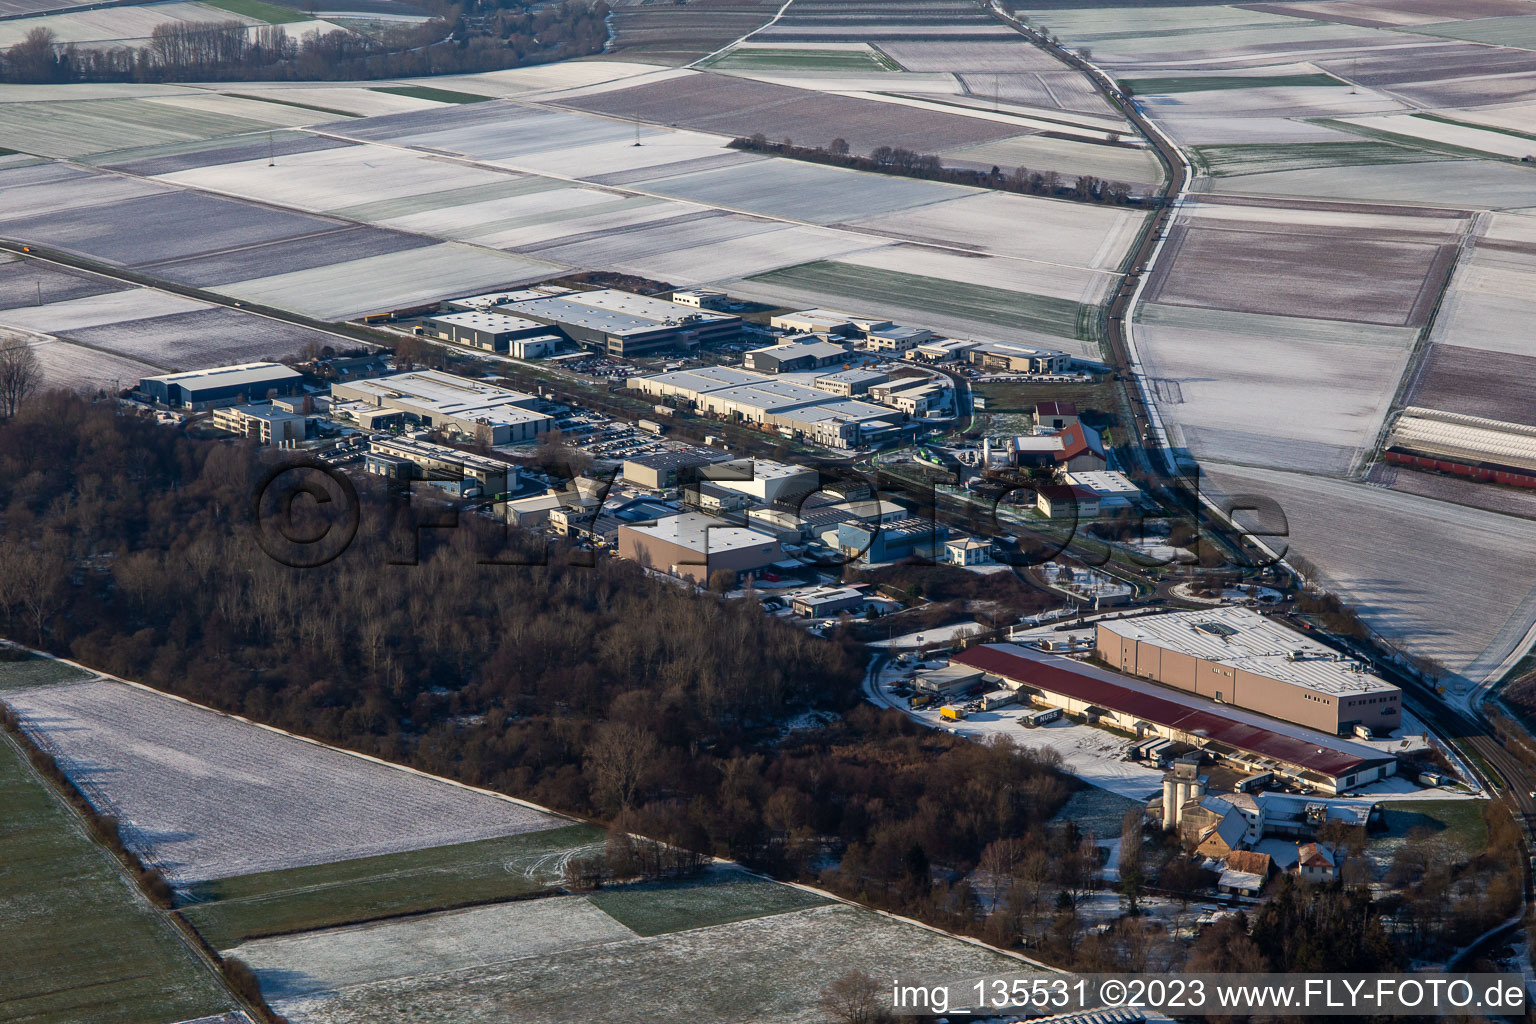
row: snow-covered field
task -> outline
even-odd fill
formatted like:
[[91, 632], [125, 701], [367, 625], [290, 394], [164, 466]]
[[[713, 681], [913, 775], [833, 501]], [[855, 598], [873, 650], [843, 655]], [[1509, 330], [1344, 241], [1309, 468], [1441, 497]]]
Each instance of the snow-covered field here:
[[1146, 215], [1135, 211], [994, 192], [986, 192], [857, 220], [852, 225], [912, 240], [929, 241], [975, 249], [993, 254], [1103, 270], [1116, 270]]
[[950, 161], [962, 161], [979, 166], [994, 165], [1009, 172], [1021, 166], [1034, 171], [1054, 170], [1068, 180], [1084, 174], [1129, 184], [1149, 184], [1158, 182], [1162, 176], [1161, 166], [1149, 150], [1127, 147], [1115, 147], [1070, 139], [1053, 138], [1043, 135], [1022, 135], [1018, 137], [967, 147], [947, 150], [943, 155]]
[[339, 264], [223, 285], [218, 290], [223, 294], [247, 301], [293, 310], [322, 319], [343, 320], [368, 312], [408, 307], [426, 301], [528, 282], [555, 275], [561, 268], [541, 261], [453, 243], [359, 259]]
[[1413, 346], [1414, 330], [1146, 304], [1137, 331], [1138, 348], [1166, 424], [1176, 429], [1198, 458], [1345, 474], [1371, 451]]
[[[644, 1019], [775, 1024], [820, 1024], [826, 1017], [817, 1005], [822, 988], [853, 969], [884, 976], [954, 981], [987, 973], [1034, 974], [1041, 969], [1001, 953], [841, 903], [721, 925], [642, 938], [600, 939], [601, 927], [584, 912], [576, 916], [576, 943], [549, 951], [550, 937], [525, 923], [510, 923], [520, 915], [537, 913], [538, 900], [507, 904], [492, 935], [460, 936], [477, 923], [459, 916], [431, 915], [400, 923], [397, 937], [419, 929], [436, 935], [412, 942], [414, 976], [352, 985], [324, 994], [273, 999], [277, 1009], [297, 1024], [470, 1024], [515, 1021], [519, 1024], [566, 1024], [576, 1006], [585, 1020], [635, 1019], [642, 1006]], [[291, 977], [358, 960], [350, 936], [333, 932], [250, 943], [242, 948], [270, 978]], [[474, 942], [469, 957], [462, 954], [464, 940]], [[478, 966], [461, 965], [475, 957], [487, 961]]]
[[567, 822], [516, 802], [292, 737], [136, 686], [101, 679], [5, 692], [4, 700], [96, 806], [120, 819], [126, 842], [180, 886], [199, 881], [553, 828]]
[[95, 295], [37, 306], [13, 308], [0, 315], [0, 324], [44, 334], [58, 334], [76, 330], [211, 308], [206, 303], [152, 288], [137, 288], [128, 290]]
[[454, 972], [601, 943], [636, 938], [637, 934], [591, 904], [584, 896], [563, 896], [488, 905], [416, 918], [412, 917], [256, 940], [228, 951], [263, 973], [264, 995], [272, 1002], [337, 991], [359, 985], [427, 974]]
[[1409, 651], [1435, 659], [1473, 681], [1481, 681], [1521, 644], [1536, 616], [1536, 523], [1353, 482], [1308, 475], [1213, 464], [1205, 466], [1208, 493], [1263, 494], [1277, 502], [1286, 515], [1289, 534], [1280, 540], [1324, 570], [1331, 586], [1380, 632], [1399, 641]]

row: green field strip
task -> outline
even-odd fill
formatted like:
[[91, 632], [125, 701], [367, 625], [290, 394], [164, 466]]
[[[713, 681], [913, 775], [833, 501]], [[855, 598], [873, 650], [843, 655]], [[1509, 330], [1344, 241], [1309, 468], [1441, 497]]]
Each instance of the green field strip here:
[[129, 883], [107, 852], [87, 838], [80, 823], [28, 768], [9, 736], [0, 740], [0, 923], [0, 1020], [45, 1024], [159, 1024], [221, 1014], [235, 1005], [209, 968], [192, 953], [173, 929]]
[[1380, 838], [1404, 838], [1416, 830], [1423, 830], [1433, 836], [1444, 835], [1456, 843], [1469, 858], [1487, 847], [1487, 824], [1482, 814], [1483, 801], [1471, 799], [1455, 800], [1412, 800], [1383, 802], [1382, 807], [1386, 829]]
[[187, 904], [178, 908], [186, 919], [216, 948], [229, 949], [251, 939], [416, 913], [461, 907], [541, 894], [560, 886], [560, 874], [555, 865], [572, 851], [603, 842], [604, 832], [592, 826], [578, 824], [538, 832], [223, 879], [193, 886]]
[[638, 934], [645, 937], [754, 919], [825, 905], [831, 901], [814, 893], [740, 872], [711, 872], [700, 878], [670, 883], [655, 883], [599, 890], [588, 897], [591, 903]]
[[200, 0], [204, 5], [274, 25], [294, 23], [312, 20], [312, 16], [293, 8], [265, 2], [265, 0]]
[[1426, 162], [1456, 158], [1445, 154], [1429, 154], [1422, 150], [1384, 141], [1340, 142], [1212, 145], [1193, 147], [1192, 153], [1203, 174], [1215, 177], [1226, 177], [1327, 167]]
[[1511, 157], [1446, 143], [1437, 142], [1378, 128], [1363, 126], [1331, 118], [1307, 119], [1311, 123], [1375, 140], [1413, 148], [1445, 157], [1459, 159], [1490, 160], [1508, 162], [1518, 162]]
[[1314, 87], [1342, 87], [1349, 84], [1329, 75], [1318, 73], [1269, 76], [1191, 76], [1123, 79], [1119, 83], [1140, 95], [1266, 88]]
[[961, 317], [998, 326], [1019, 328], [1057, 337], [1094, 340], [1096, 308], [1072, 300], [831, 261], [816, 261], [753, 275], [751, 281], [817, 291], [876, 304], [888, 304], [895, 301], [943, 315]]
[[330, 215], [361, 221], [374, 222], [477, 203], [575, 187], [572, 183], [557, 179], [534, 176], [522, 177], [508, 174], [505, 180], [418, 195], [382, 200], [326, 211]]
[[34, 657], [15, 661], [0, 661], [0, 690], [13, 690], [45, 685], [93, 678], [95, 674], [65, 663], [46, 658]]
[[893, 73], [905, 70], [884, 54], [872, 50], [804, 49], [792, 49], [740, 47], [703, 62], [698, 66], [728, 70], [793, 70]]
[[469, 104], [490, 101], [495, 97], [423, 86], [401, 86], [397, 87], [372, 87], [371, 91], [411, 97], [431, 101], [454, 104]]

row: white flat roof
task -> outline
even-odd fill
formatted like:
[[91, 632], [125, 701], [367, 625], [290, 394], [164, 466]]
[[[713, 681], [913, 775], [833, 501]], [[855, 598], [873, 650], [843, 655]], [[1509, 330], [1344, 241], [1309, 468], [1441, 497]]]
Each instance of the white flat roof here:
[[660, 519], [651, 524], [627, 526], [627, 528], [643, 535], [687, 547], [701, 554], [719, 553], [767, 544], [777, 544], [776, 538], [772, 535], [743, 527], [734, 526], [723, 520], [701, 513], [691, 512]]
[[435, 370], [423, 370], [364, 380], [340, 383], [336, 387], [377, 396], [383, 406], [428, 410], [438, 415], [512, 424], [547, 419], [545, 414], [520, 407], [520, 403], [536, 400], [534, 396]]
[[376, 438], [371, 441], [372, 450], [381, 450], [387, 453], [411, 453], [426, 457], [470, 467], [489, 472], [506, 472], [515, 469], [511, 464], [474, 453], [412, 438]]
[[543, 330], [548, 326], [539, 322], [489, 310], [478, 309], [431, 317], [431, 322], [496, 332], [506, 332], [533, 329]]
[[1140, 489], [1124, 474], [1116, 471], [1085, 471], [1081, 472], [1070, 472], [1065, 475], [1066, 481], [1070, 484], [1091, 490], [1102, 496], [1107, 495], [1117, 495], [1132, 496], [1140, 493]]
[[641, 378], [645, 380], [678, 389], [700, 393], [708, 393], [731, 387], [753, 384], [773, 380], [770, 376], [732, 367], [711, 366], [666, 372]]
[[1100, 620], [1099, 626], [1124, 638], [1164, 648], [1272, 678], [1319, 693], [1347, 696], [1398, 691], [1396, 687], [1363, 668], [1363, 664], [1247, 608], [1224, 606], [1114, 620]]
[[300, 377], [298, 372], [280, 363], [266, 362], [253, 362], [198, 370], [180, 372], [143, 378], [191, 388], [233, 386], [264, 381], [283, 380]]

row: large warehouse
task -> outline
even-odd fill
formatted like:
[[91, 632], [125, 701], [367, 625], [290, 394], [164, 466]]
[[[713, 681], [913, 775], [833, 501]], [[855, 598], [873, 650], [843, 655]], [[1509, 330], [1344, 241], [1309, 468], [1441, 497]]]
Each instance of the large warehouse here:
[[864, 402], [857, 402], [762, 373], [730, 367], [701, 367], [630, 379], [627, 385], [654, 398], [679, 398], [702, 414], [775, 429], [798, 438], [808, 438], [829, 448], [853, 448], [868, 441], [889, 438], [900, 430], [901, 413]]
[[453, 429], [464, 435], [498, 445], [530, 440], [553, 428], [554, 419], [534, 408], [541, 400], [534, 396], [436, 370], [423, 370], [332, 385], [333, 412], [345, 416], [345, 403], [355, 403], [367, 410], [395, 411], [406, 421], [428, 427]]
[[1223, 607], [1098, 622], [1096, 632], [1098, 658], [1119, 670], [1209, 698], [1334, 734], [1347, 732], [1359, 724], [1386, 735], [1401, 726], [1401, 690], [1370, 672], [1360, 663], [1246, 608]]
[[1039, 704], [1062, 708], [1069, 714], [1089, 716], [1141, 737], [1157, 736], [1198, 747], [1211, 754], [1324, 793], [1338, 794], [1396, 774], [1396, 758], [1373, 747], [1214, 703], [1199, 696], [1172, 692], [1065, 658], [1048, 655], [1011, 644], [975, 645], [950, 659], [952, 664], [978, 669]]
[[711, 366], [628, 379], [628, 386], [657, 399], [670, 397], [682, 400], [700, 413], [745, 423], [774, 428], [788, 435], [808, 438], [829, 448], [852, 448], [869, 441], [894, 436], [900, 429], [901, 413], [871, 404], [847, 399], [773, 376], [730, 367]]
[[498, 305], [496, 311], [557, 328], [573, 341], [616, 358], [643, 355], [666, 348], [732, 340], [740, 334], [743, 320], [737, 315], [720, 313], [615, 289], [601, 289], [527, 298]]
[[642, 523], [623, 524], [618, 527], [618, 556], [703, 585], [715, 571], [728, 570], [738, 575], [767, 567], [783, 557], [781, 546], [775, 537], [697, 512], [692, 512]]
[[137, 390], [155, 402], [172, 407], [204, 409], [220, 406], [248, 404], [274, 395], [283, 396], [298, 394], [303, 375], [280, 363], [256, 362], [208, 369], [175, 373], [141, 379]]

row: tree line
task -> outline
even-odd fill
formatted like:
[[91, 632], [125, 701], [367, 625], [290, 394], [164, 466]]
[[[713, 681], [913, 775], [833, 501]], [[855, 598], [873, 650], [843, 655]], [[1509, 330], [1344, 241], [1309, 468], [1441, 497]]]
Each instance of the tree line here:
[[1054, 171], [1033, 171], [1026, 167], [1018, 167], [1008, 172], [995, 165], [988, 170], [946, 167], [938, 154], [923, 154], [901, 147], [879, 146], [863, 157], [851, 153], [848, 142], [839, 137], [826, 146], [800, 146], [788, 138], [775, 143], [760, 133], [748, 137], [736, 137], [728, 145], [732, 148], [828, 165], [1016, 193], [1113, 205], [1145, 205], [1152, 200], [1134, 194], [1128, 184], [1080, 174], [1069, 181]]
[[0, 80], [14, 83], [315, 80], [364, 80], [486, 71], [561, 60], [602, 52], [607, 42], [607, 0], [568, 0], [560, 4], [508, 8], [491, 4], [483, 14], [466, 14], [462, 5], [431, 4], [438, 16], [419, 22], [388, 25], [366, 35], [346, 30], [312, 31], [296, 38], [281, 25], [250, 27], [235, 18], [220, 22], [165, 22], [154, 27], [146, 45], [84, 48], [62, 43], [50, 29], [38, 26], [0, 55]]

